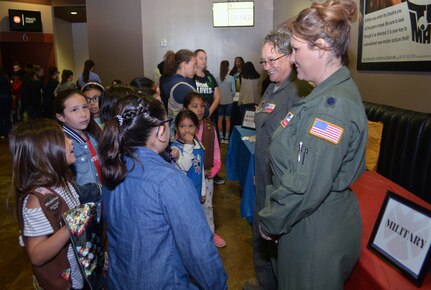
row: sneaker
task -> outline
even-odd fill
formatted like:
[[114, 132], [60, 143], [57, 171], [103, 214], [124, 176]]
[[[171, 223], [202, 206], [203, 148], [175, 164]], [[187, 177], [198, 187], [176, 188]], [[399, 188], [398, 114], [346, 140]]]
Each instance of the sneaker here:
[[224, 139], [222, 136], [220, 143], [223, 144], [227, 144], [226, 141], [227, 141], [225, 137]]
[[216, 233], [214, 233], [213, 240], [216, 247], [222, 248], [226, 246], [226, 242]]
[[259, 283], [256, 278], [252, 278], [245, 280], [241, 282], [241, 286], [242, 290], [260, 290], [261, 288], [259, 284]]
[[224, 138], [224, 144], [229, 144], [229, 138]]
[[225, 183], [225, 179], [221, 178], [218, 174], [216, 175], [215, 175], [213, 179], [215, 184], [221, 185]]

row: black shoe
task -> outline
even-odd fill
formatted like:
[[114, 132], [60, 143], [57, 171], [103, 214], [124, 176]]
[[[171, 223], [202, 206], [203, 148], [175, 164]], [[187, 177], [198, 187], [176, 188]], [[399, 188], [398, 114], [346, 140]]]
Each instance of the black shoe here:
[[225, 179], [221, 178], [218, 174], [213, 178], [215, 184], [221, 185], [225, 183]]

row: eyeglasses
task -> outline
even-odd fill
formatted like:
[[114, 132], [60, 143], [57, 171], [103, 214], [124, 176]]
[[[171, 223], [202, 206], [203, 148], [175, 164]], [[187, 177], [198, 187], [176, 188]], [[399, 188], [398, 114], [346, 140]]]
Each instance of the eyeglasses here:
[[165, 120], [161, 122], [160, 122], [158, 126], [160, 126], [166, 123], [170, 124], [173, 120], [173, 118], [169, 118]]
[[95, 103], [99, 101], [99, 96], [96, 96], [92, 97], [86, 97], [86, 99], [88, 103], [95, 102]]
[[260, 64], [264, 66], [269, 64], [269, 65], [273, 66], [271, 65], [274, 65], [275, 62], [281, 58], [283, 58], [283, 57], [288, 55], [284, 54], [283, 55], [274, 59], [269, 59], [265, 61], [266, 60], [262, 60], [261, 59]]
[[156, 136], [158, 136], [163, 135], [165, 127], [163, 126], [164, 127], [160, 127], [166, 123], [168, 123], [169, 126], [170, 124], [173, 120], [173, 118], [169, 118], [161, 122], [157, 125], [157, 131]]

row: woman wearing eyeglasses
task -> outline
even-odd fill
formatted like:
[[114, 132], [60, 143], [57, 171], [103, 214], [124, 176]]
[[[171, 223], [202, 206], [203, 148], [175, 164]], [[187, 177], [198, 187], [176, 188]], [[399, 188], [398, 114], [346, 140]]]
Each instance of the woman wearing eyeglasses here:
[[212, 240], [212, 234], [207, 223], [198, 198], [190, 192], [195, 192], [195, 187], [189, 178], [181, 171], [162, 159], [160, 154], [169, 144], [170, 135], [169, 122], [163, 104], [156, 100], [149, 102], [138, 96], [130, 95], [118, 100], [114, 108], [115, 117], [107, 121], [99, 147], [103, 165], [102, 172], [106, 187], [103, 195], [104, 215], [109, 243], [108, 248], [110, 263], [108, 271], [108, 289], [227, 289], [227, 278], [217, 251]]
[[[256, 214], [264, 207], [266, 193], [265, 189], [267, 185], [271, 184], [271, 172], [269, 162], [268, 148], [272, 134], [288, 112], [289, 108], [303, 96], [307, 95], [311, 91], [311, 87], [308, 83], [297, 80], [296, 75], [289, 60], [290, 48], [290, 35], [284, 31], [272, 31], [265, 38], [261, 53], [261, 63], [263, 68], [267, 73], [271, 82], [262, 97], [261, 101], [256, 109], [255, 116], [256, 131], [255, 178], [256, 191], [253, 224], [253, 240], [254, 264], [257, 280], [244, 282], [252, 287], [259, 286], [263, 289], [277, 289], [275, 276], [271, 261], [271, 254], [274, 248], [273, 243], [265, 240], [261, 237], [258, 229], [259, 221], [259, 216]], [[247, 285], [243, 285], [243, 289], [247, 289]]]
[[269, 146], [269, 153], [273, 184], [267, 187], [267, 203], [264, 209], [259, 212], [262, 235], [265, 239], [278, 241], [278, 289], [342, 289], [360, 255], [361, 221], [357, 199], [349, 187], [365, 171], [365, 150], [367, 138], [367, 121], [360, 94], [348, 70], [348, 46], [350, 35], [351, 23], [357, 19], [358, 13], [357, 4], [352, 0], [328, 0], [321, 3], [313, 3], [311, 7], [304, 10], [288, 26], [291, 36], [292, 53], [289, 60], [296, 65], [298, 78], [314, 83], [315, 87], [310, 94], [293, 105], [272, 136]]

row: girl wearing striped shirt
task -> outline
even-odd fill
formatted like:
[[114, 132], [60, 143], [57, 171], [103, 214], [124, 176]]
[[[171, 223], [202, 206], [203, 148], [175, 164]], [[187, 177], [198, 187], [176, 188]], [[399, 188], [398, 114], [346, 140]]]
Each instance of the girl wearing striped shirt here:
[[11, 152], [13, 167], [12, 190], [15, 194], [16, 213], [18, 217], [22, 234], [22, 240], [31, 263], [38, 287], [45, 289], [82, 289], [84, 285], [83, 277], [80, 271], [69, 240], [69, 234], [62, 220], [62, 214], [66, 211], [79, 205], [80, 203], [78, 195], [73, 185], [73, 175], [68, 166], [76, 161], [72, 141], [66, 137], [60, 125], [53, 120], [43, 119], [36, 119], [31, 122], [24, 122], [19, 124], [12, 130], [9, 140], [9, 148]]

